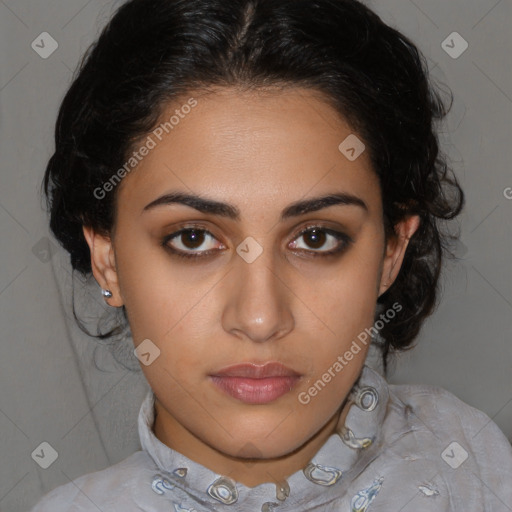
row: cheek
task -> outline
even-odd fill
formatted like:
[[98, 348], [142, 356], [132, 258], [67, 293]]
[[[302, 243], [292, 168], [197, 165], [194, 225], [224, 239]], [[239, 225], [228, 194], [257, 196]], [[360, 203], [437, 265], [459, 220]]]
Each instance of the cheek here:
[[134, 240], [130, 241], [129, 237], [123, 237], [121, 242], [116, 248], [116, 261], [119, 284], [135, 344], [146, 338], [153, 339], [158, 339], [178, 321], [180, 310], [178, 305], [183, 304], [183, 285], [180, 281], [179, 275], [165, 258], [165, 251], [157, 245], [153, 246]]
[[353, 251], [338, 268], [335, 278], [322, 281], [322, 286], [318, 286], [309, 302], [322, 321], [317, 321], [305, 326], [306, 330], [313, 332], [313, 324], [321, 326], [322, 332], [318, 337], [318, 343], [307, 349], [309, 356], [314, 363], [314, 374], [307, 386], [306, 392], [311, 396], [316, 395], [316, 408], [322, 409], [326, 413], [333, 412], [332, 407], [339, 403], [350, 389], [364, 363], [371, 340], [366, 330], [373, 325], [377, 295], [377, 283], [380, 271], [379, 247], [372, 244], [372, 250], [365, 250]]
[[365, 244], [362, 242], [351, 251], [347, 252], [344, 258], [339, 263], [328, 270], [316, 275], [314, 279], [307, 279], [297, 284], [300, 288], [301, 297], [307, 297], [306, 303], [312, 308], [325, 323], [339, 346], [340, 340], [349, 341], [367, 327], [373, 325], [376, 303], [378, 296], [378, 287], [382, 260], [380, 256], [380, 246], [374, 242]]
[[150, 339], [161, 349], [161, 360], [170, 368], [182, 368], [193, 367], [200, 362], [204, 363], [204, 343], [211, 338], [212, 322], [220, 317], [218, 309], [223, 299], [217, 295], [215, 286], [220, 276], [212, 270], [200, 270], [201, 266], [186, 265], [172, 260], [163, 247], [141, 244], [132, 251], [127, 251], [128, 243], [116, 251], [119, 282], [135, 346], [146, 339]]

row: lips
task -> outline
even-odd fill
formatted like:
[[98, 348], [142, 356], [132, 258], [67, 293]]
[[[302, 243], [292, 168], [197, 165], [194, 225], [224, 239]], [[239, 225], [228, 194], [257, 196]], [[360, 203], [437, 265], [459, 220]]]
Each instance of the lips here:
[[251, 363], [244, 363], [226, 367], [210, 375], [211, 381], [218, 389], [236, 399], [248, 404], [263, 404], [271, 402], [291, 391], [301, 378], [300, 374], [278, 362], [269, 362], [262, 365]]
[[226, 367], [211, 376], [228, 377], [244, 377], [254, 379], [259, 379], [271, 377], [299, 377], [300, 374], [277, 362], [270, 362], [260, 365], [253, 363], [243, 363]]

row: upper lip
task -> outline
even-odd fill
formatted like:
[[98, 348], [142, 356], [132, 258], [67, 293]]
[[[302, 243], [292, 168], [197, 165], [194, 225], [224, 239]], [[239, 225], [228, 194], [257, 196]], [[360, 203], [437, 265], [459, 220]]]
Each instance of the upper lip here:
[[268, 362], [264, 364], [248, 363], [243, 363], [227, 366], [216, 372], [211, 376], [230, 377], [260, 378], [277, 377], [298, 377], [301, 375], [279, 362]]

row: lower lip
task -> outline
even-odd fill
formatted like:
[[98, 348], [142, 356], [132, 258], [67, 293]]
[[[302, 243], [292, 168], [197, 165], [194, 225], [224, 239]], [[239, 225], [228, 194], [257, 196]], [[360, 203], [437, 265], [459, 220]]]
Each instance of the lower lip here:
[[273, 401], [291, 391], [300, 379], [298, 376], [286, 376], [262, 378], [258, 379], [242, 377], [231, 377], [211, 376], [212, 381], [216, 386], [229, 395], [247, 404], [265, 404]]

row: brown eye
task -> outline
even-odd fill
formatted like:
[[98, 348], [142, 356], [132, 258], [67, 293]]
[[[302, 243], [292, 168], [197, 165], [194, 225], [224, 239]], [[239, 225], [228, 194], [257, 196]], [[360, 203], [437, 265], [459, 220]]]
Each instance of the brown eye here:
[[181, 240], [184, 246], [189, 249], [196, 249], [201, 246], [205, 239], [204, 232], [200, 230], [190, 229], [181, 231]]
[[316, 229], [312, 229], [304, 233], [303, 237], [307, 242], [309, 246], [315, 249], [321, 248], [325, 243], [327, 237], [324, 231]]
[[[197, 258], [207, 256], [220, 249], [212, 242], [217, 239], [207, 230], [198, 228], [185, 228], [164, 238], [162, 245], [169, 249], [175, 255], [188, 258]], [[222, 243], [219, 248], [223, 248]]]
[[[292, 242], [291, 247], [315, 256], [330, 256], [341, 252], [347, 248], [353, 242], [352, 238], [345, 234], [340, 232], [318, 226], [315, 226], [307, 228], [300, 232], [296, 239]], [[305, 243], [301, 246], [298, 241], [302, 238]]]

